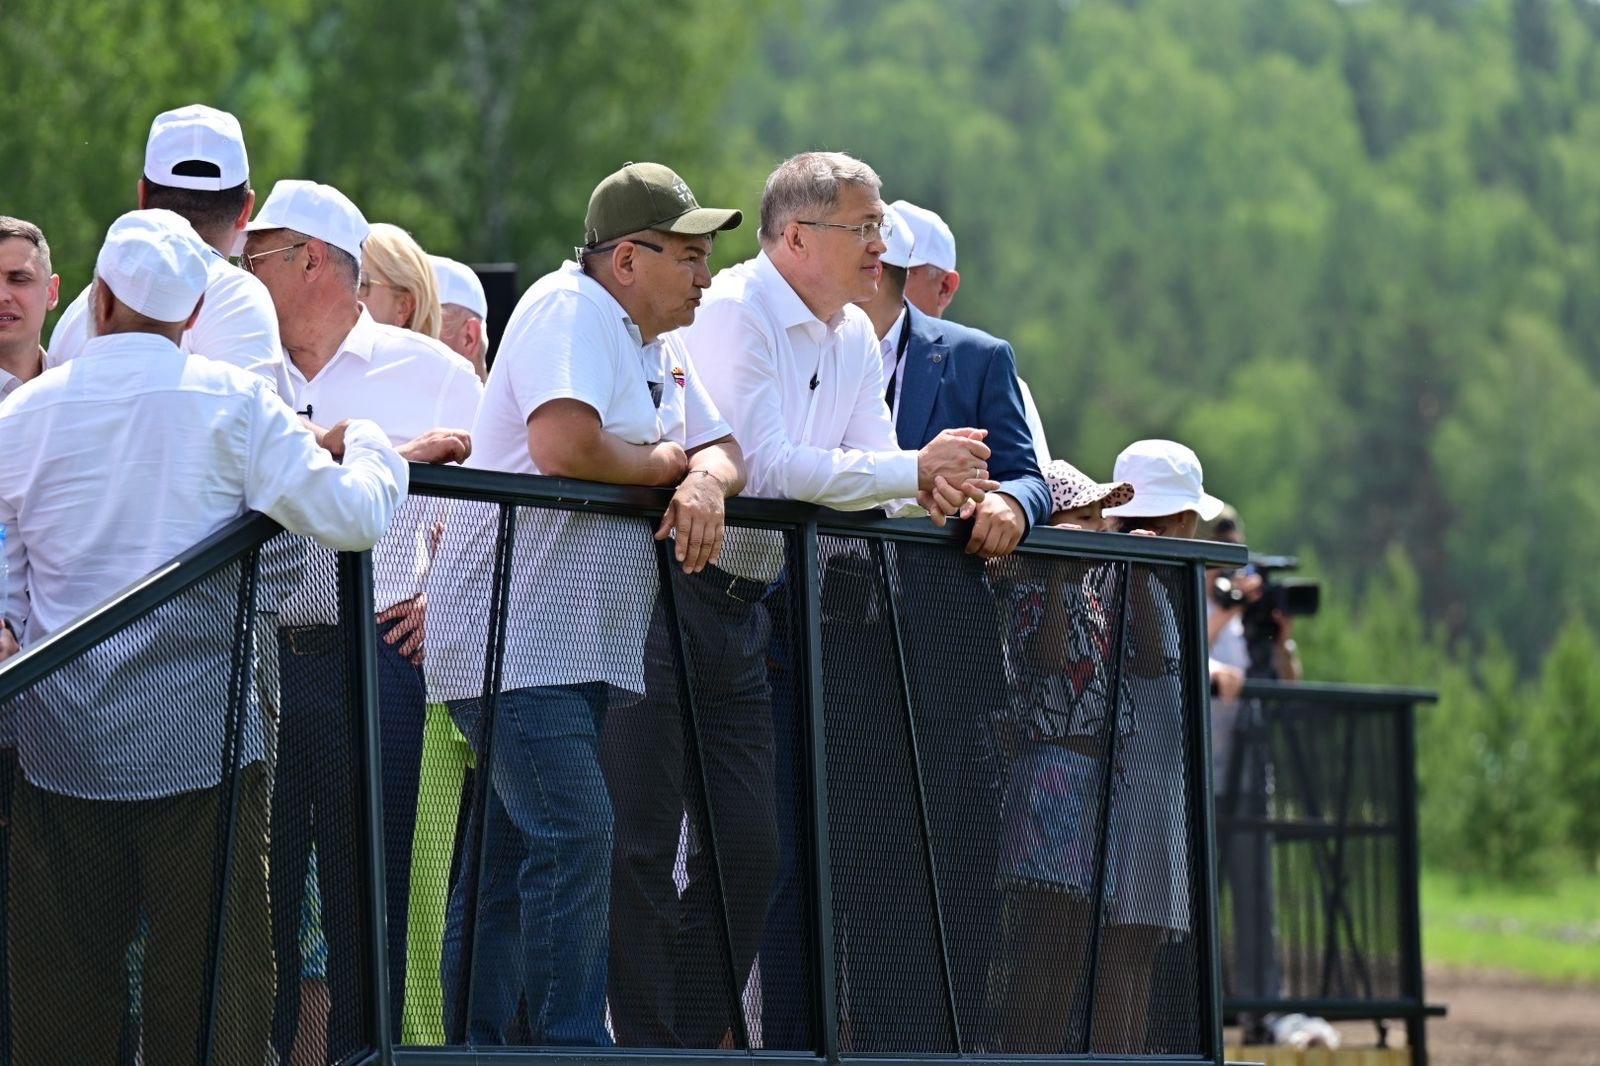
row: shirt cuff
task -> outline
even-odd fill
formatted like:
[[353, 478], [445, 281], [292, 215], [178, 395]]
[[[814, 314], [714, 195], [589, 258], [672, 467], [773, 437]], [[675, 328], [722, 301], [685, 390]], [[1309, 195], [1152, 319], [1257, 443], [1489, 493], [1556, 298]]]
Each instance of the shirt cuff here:
[[914, 451], [881, 452], [874, 471], [875, 495], [882, 500], [896, 500], [916, 496], [918, 489], [918, 452]]

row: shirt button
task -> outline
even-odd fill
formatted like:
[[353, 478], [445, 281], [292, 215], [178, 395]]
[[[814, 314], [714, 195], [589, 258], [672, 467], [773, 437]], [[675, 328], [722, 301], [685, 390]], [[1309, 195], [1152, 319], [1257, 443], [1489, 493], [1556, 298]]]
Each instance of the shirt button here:
[[932, 356], [932, 363], [938, 364], [942, 362], [943, 357], [943, 353], [934, 353]]

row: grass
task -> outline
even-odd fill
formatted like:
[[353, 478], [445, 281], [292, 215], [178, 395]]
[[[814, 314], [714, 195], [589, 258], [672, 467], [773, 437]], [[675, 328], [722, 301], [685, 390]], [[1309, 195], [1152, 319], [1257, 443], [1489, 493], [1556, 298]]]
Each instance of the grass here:
[[1421, 895], [1424, 931], [1424, 955], [1429, 964], [1514, 972], [1551, 981], [1600, 983], [1600, 875], [1569, 875], [1541, 888], [1520, 888], [1495, 885], [1472, 885], [1450, 874], [1424, 872]]

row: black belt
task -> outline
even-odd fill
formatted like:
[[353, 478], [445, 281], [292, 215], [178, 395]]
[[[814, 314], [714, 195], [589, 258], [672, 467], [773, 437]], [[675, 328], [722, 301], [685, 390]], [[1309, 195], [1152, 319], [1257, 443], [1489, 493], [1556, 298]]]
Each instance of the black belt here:
[[727, 597], [742, 603], [755, 603], [765, 599], [771, 585], [730, 573], [714, 565], [709, 565], [704, 570], [705, 580]]
[[340, 627], [329, 625], [310, 625], [304, 626], [279, 628], [280, 637], [292, 653], [301, 656], [318, 656], [342, 654], [347, 645]]

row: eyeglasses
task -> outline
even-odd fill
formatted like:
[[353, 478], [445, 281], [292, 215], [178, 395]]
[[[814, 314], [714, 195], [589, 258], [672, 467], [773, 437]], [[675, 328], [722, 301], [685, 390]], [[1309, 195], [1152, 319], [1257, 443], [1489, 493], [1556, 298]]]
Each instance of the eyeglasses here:
[[255, 274], [254, 262], [261, 258], [286, 251], [293, 251], [305, 245], [309, 241], [303, 241], [289, 245], [252, 254], [243, 255], [239, 258], [241, 266], [251, 274]]
[[387, 287], [401, 291], [404, 291], [403, 287], [398, 285], [366, 276], [362, 276], [358, 281], [357, 290], [358, 295], [364, 297], [369, 294], [373, 286]]
[[857, 224], [840, 224], [823, 221], [797, 220], [799, 224], [819, 227], [840, 229], [854, 232], [863, 244], [870, 243], [875, 240], [886, 239], [893, 233], [893, 223], [887, 219], [872, 221]]

